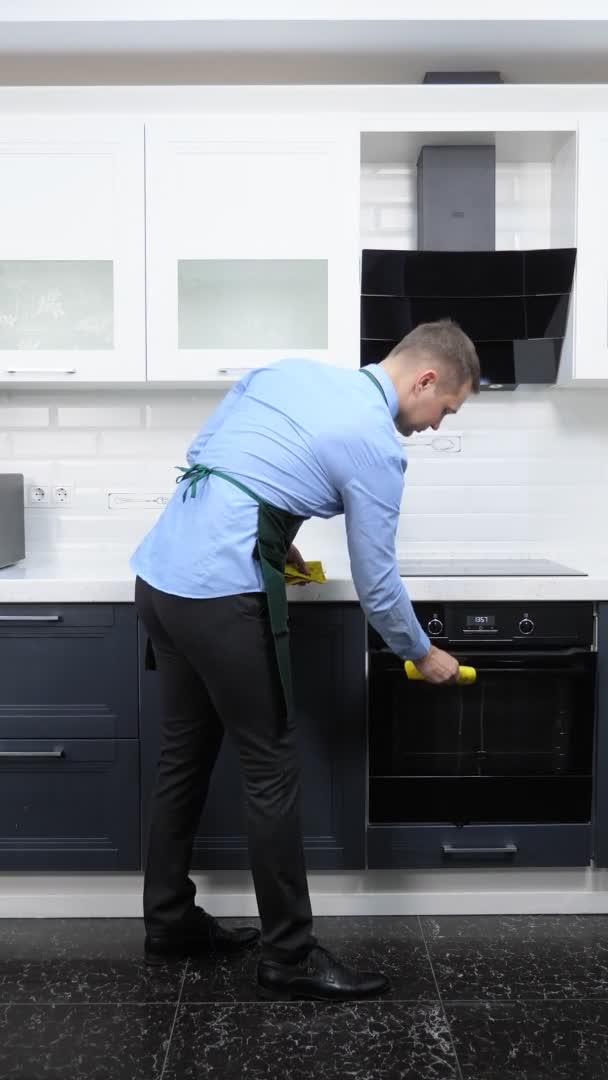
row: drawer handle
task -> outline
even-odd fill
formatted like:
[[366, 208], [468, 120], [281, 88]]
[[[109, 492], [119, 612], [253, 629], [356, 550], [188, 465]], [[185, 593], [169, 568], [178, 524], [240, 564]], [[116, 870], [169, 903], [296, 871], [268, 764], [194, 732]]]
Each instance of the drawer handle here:
[[54, 368], [18, 367], [20, 368], [13, 368], [5, 369], [7, 374], [12, 375], [21, 373], [36, 374], [55, 374], [72, 375], [76, 374], [77, 369], [73, 368], [68, 369]]
[[62, 621], [62, 616], [58, 615], [39, 616], [17, 615], [0, 615], [0, 622], [12, 622], [47, 623], [57, 623]]
[[228, 375], [231, 373], [246, 373], [253, 370], [251, 367], [225, 367], [217, 369], [217, 373], [221, 375]]
[[59, 759], [65, 757], [65, 751], [62, 746], [50, 751], [0, 751], [0, 759]]
[[518, 850], [517, 845], [512, 843], [508, 843], [502, 846], [491, 847], [461, 847], [446, 843], [442, 845], [442, 854], [449, 856], [479, 856], [512, 855], [516, 854]]

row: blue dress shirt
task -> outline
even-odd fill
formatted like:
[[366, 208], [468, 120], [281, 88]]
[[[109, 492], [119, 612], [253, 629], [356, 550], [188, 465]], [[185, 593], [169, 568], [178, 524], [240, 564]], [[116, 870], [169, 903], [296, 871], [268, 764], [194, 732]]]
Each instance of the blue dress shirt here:
[[[344, 513], [353, 582], [366, 617], [396, 655], [419, 660], [431, 645], [416, 618], [396, 563], [395, 543], [407, 462], [393, 423], [399, 406], [392, 380], [379, 365], [368, 367], [383, 388], [386, 400], [375, 385], [358, 370], [340, 368], [304, 359], [291, 359], [252, 371], [229, 391], [190, 446], [186, 461], [222, 469], [251, 488], [262, 499], [297, 516], [327, 518]], [[192, 598], [207, 598], [264, 590], [260, 570], [253, 556], [257, 524], [257, 503], [223, 478], [211, 476], [198, 485], [196, 497], [184, 499], [181, 484], [131, 559], [135, 573], [160, 591]]]

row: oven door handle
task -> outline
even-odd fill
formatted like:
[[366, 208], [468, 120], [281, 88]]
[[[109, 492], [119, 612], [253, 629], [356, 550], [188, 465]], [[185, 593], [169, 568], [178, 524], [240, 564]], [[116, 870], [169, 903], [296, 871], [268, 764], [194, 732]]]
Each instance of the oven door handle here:
[[559, 649], [536, 649], [530, 648], [502, 650], [489, 650], [461, 649], [465, 642], [458, 641], [453, 649], [448, 650], [455, 658], [464, 657], [477, 658], [481, 660], [504, 660], [533, 658], [534, 659], [565, 659], [591, 655], [591, 650], [586, 648], [574, 647]]
[[444, 856], [459, 857], [475, 857], [512, 856], [517, 854], [518, 850], [517, 844], [509, 843], [499, 846], [459, 846], [446, 843], [442, 843], [442, 853]]
[[[454, 649], [450, 647], [446, 650], [457, 659], [468, 658], [478, 658], [482, 660], [536, 658], [542, 659], [557, 658], [567, 658], [592, 655], [592, 649], [581, 647], [572, 647], [560, 649], [538, 649], [480, 650], [467, 648], [464, 652], [459, 646], [466, 645], [466, 642], [459, 641]], [[370, 656], [394, 656], [398, 663], [398, 659], [388, 647], [378, 649], [374, 648], [370, 650]]]

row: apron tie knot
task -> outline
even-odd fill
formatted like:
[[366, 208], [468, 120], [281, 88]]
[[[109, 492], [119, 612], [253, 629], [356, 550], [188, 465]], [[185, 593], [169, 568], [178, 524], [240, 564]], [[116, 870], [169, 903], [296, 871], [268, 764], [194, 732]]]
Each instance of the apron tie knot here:
[[188, 468], [184, 467], [177, 467], [179, 472], [183, 475], [176, 477], [176, 484], [186, 481], [186, 486], [182, 497], [184, 503], [189, 492], [192, 498], [196, 497], [198, 483], [204, 479], [214, 471], [210, 468], [201, 464], [196, 464]]

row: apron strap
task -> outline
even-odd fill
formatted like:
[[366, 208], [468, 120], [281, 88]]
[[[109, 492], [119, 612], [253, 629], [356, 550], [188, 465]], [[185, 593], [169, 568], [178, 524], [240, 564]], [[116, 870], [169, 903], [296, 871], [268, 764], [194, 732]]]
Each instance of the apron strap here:
[[176, 477], [176, 483], [186, 481], [186, 488], [183, 495], [184, 503], [189, 492], [192, 498], [196, 497], [198, 483], [210, 475], [214, 475], [218, 476], [234, 485], [260, 505], [264, 502], [252, 490], [232, 476], [216, 468], [212, 468], [201, 464], [196, 464], [188, 468], [182, 467], [178, 467], [178, 471], [183, 475]]
[[387, 397], [381, 384], [379, 380], [369, 371], [365, 368], [361, 368], [360, 373], [364, 375], [374, 383], [384, 399], [386, 404], [390, 409]]

